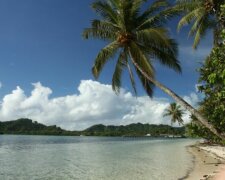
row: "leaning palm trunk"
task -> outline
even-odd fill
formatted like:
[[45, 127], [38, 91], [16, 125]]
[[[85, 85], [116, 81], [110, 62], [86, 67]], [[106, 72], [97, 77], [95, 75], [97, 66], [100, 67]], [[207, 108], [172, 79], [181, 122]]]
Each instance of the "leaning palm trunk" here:
[[207, 119], [202, 116], [199, 112], [188, 103], [180, 97], [170, 89], [165, 86], [159, 82], [154, 79], [154, 78], [150, 76], [142, 70], [138, 64], [137, 64], [132, 56], [131, 52], [130, 54], [131, 60], [135, 67], [140, 71], [142, 75], [156, 86], [162, 90], [170, 96], [179, 104], [182, 106], [197, 118], [201, 123], [203, 125], [208, 128], [211, 132], [220, 138], [224, 140], [225, 140], [225, 136], [221, 134], [215, 129], [213, 125], [209, 123]]
[[[114, 91], [118, 93], [121, 86], [121, 78], [123, 70], [128, 69], [130, 76], [132, 86], [135, 93], [136, 91], [132, 70], [129, 65], [129, 59], [132, 61], [139, 79], [148, 95], [151, 96], [153, 91], [152, 86], [154, 84], [160, 88], [176, 100], [179, 104], [183, 106], [199, 119], [201, 123], [219, 137], [225, 139], [217, 130], [190, 105], [172, 91], [161, 84], [154, 79], [154, 67], [153, 69], [151, 58], [154, 58], [164, 65], [178, 72], [181, 72], [181, 68], [177, 58], [178, 52], [177, 45], [175, 41], [169, 37], [169, 32], [164, 26], [169, 17], [173, 16], [174, 12], [167, 8], [170, 4], [165, 0], [154, 1], [143, 13], [141, 8], [145, 0], [109, 0], [105, 1], [101, 0], [96, 0], [92, 5], [93, 8], [101, 18], [93, 20], [90, 28], [86, 28], [83, 33], [84, 38], [88, 39], [91, 38], [103, 40], [110, 42], [105, 47], [101, 49], [96, 58], [92, 70], [94, 77], [98, 78], [104, 66], [110, 59], [115, 60], [115, 56], [118, 55], [117, 57], [115, 69], [112, 80], [112, 87]], [[200, 27], [196, 24], [194, 25], [200, 28], [193, 28], [193, 33], [197, 32], [203, 34], [205, 29], [202, 24]], [[203, 20], [198, 18], [198, 22]]]

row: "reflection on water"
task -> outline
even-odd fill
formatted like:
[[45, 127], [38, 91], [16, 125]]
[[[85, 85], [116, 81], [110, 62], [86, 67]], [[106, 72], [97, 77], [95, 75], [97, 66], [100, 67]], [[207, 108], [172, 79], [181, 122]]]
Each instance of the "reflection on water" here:
[[19, 179], [24, 180], [40, 179], [47, 180], [55, 179], [72, 180], [76, 179], [83, 180], [116, 180], [166, 180], [173, 180], [181, 178], [185, 174], [192, 164], [191, 157], [186, 151], [185, 146], [195, 143], [193, 140], [183, 139], [171, 140], [165, 139], [117, 138], [93, 137], [67, 137], [45, 136], [18, 136], [0, 135], [0, 180], [15, 180]]

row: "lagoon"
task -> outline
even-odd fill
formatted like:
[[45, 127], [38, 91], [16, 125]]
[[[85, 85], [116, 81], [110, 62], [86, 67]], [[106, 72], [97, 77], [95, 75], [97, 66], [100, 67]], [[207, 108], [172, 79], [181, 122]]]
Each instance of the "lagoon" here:
[[170, 180], [183, 179], [190, 170], [193, 165], [193, 156], [187, 152], [186, 146], [194, 144], [197, 140], [187, 139], [173, 139], [151, 138], [106, 137], [73, 137], [51, 136], [36, 136], [0, 135], [0, 180], [34, 180], [38, 179], [47, 180], [96, 180], [153, 180]]

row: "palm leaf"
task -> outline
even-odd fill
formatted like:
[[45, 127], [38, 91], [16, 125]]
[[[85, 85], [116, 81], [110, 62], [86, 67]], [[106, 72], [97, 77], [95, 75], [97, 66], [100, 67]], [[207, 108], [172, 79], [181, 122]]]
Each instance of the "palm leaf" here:
[[[131, 58], [140, 66], [143, 71], [143, 72], [147, 73], [150, 77], [154, 78], [154, 69], [151, 64], [146, 57], [146, 56], [141, 50], [135, 43], [131, 43], [129, 51], [130, 53]], [[135, 68], [139, 78], [143, 86], [143, 87], [146, 91], [149, 96], [152, 97], [153, 93], [153, 89], [154, 85], [145, 77], [139, 69]]]
[[129, 74], [132, 87], [134, 91], [135, 95], [137, 95], [137, 92], [134, 78], [133, 72], [128, 62], [127, 65], [127, 66]]
[[210, 26], [210, 22], [209, 22], [207, 17], [205, 17], [200, 20], [196, 29], [196, 32], [193, 45], [193, 48], [196, 49], [199, 43], [201, 38], [204, 37], [207, 31]]
[[89, 39], [91, 38], [96, 39], [100, 39], [105, 41], [105, 40], [109, 41], [107, 40], [115, 40], [116, 36], [116, 35], [115, 31], [107, 30], [107, 29], [91, 28], [88, 28], [84, 29], [84, 30], [82, 35], [84, 39]]
[[202, 7], [203, 8], [199, 8], [192, 11], [183, 17], [181, 19], [178, 24], [178, 28], [177, 26], [178, 31], [185, 25], [189, 24], [196, 19], [198, 19], [202, 18], [205, 14], [204, 8]]
[[142, 24], [146, 19], [149, 19], [147, 18], [155, 13], [160, 11], [163, 7], [167, 7], [168, 6], [168, 2], [165, 0], [156, 0], [158, 1], [154, 1], [151, 6], [149, 6], [147, 10], [142, 13], [143, 14], [139, 16], [137, 20]]
[[111, 21], [109, 22], [117, 23], [117, 15], [118, 15], [113, 9], [111, 5], [110, 7], [110, 4], [106, 2], [102, 1], [95, 1], [92, 5], [92, 7], [96, 12], [98, 14], [103, 18], [106, 20]]
[[[92, 21], [91, 28], [86, 28], [83, 33], [84, 38], [88, 39], [90, 38], [99, 39], [111, 42], [111, 43], [102, 49], [97, 55], [92, 71], [95, 77], [97, 79], [104, 66], [108, 61], [118, 55], [118, 58], [115, 65], [115, 70], [112, 79], [113, 90], [118, 94], [121, 84], [121, 78], [123, 70], [127, 68], [134, 93], [136, 94], [136, 87], [133, 70], [135, 70], [140, 80], [148, 95], [152, 96], [153, 92], [153, 84], [147, 79], [143, 73], [144, 72], [150, 77], [154, 79], [155, 72], [152, 64], [152, 60], [159, 60], [159, 62], [179, 72], [182, 70], [177, 59], [177, 47], [175, 42], [169, 38], [168, 30], [163, 27], [163, 23], [169, 18], [173, 16], [171, 9], [167, 9], [168, 3], [166, 0], [158, 0], [152, 3], [145, 12], [141, 13], [142, 5], [146, 0], [97, 0], [91, 5], [94, 9], [101, 18], [102, 19], [96, 19]], [[133, 68], [131, 58], [142, 69]], [[121, 50], [120, 54], [117, 53]]]
[[116, 41], [114, 42], [113, 42], [108, 45], [101, 50], [98, 54], [95, 60], [94, 67], [93, 65], [92, 72], [95, 78], [98, 78], [99, 75], [102, 70], [102, 69], [107, 61], [111, 58], [113, 58], [117, 51], [119, 47], [119, 45]]
[[130, 49], [129, 50], [131, 57], [139, 66], [143, 71], [149, 75], [149, 76], [154, 77], [154, 69], [152, 65], [147, 58], [145, 53], [142, 51], [141, 50], [136, 43], [132, 42], [130, 45]]
[[117, 62], [113, 76], [112, 81], [112, 89], [118, 94], [119, 94], [121, 85], [121, 79], [123, 68], [124, 68], [126, 63], [125, 64], [126, 59], [125, 61], [125, 56], [124, 52], [121, 52], [117, 61]]

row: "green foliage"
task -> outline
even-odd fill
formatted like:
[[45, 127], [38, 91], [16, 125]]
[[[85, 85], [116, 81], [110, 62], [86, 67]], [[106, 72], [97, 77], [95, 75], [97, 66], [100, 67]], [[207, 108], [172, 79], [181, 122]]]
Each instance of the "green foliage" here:
[[177, 0], [177, 1], [176, 5], [172, 8], [176, 13], [179, 12], [183, 15], [178, 24], [178, 30], [179, 30], [186, 25], [191, 25], [190, 31], [189, 32], [189, 36], [194, 36], [194, 40], [193, 47], [194, 48], [196, 49], [202, 37], [204, 37], [207, 31], [207, 30], [212, 29], [214, 32], [214, 41], [216, 45], [219, 41], [220, 41], [218, 35], [220, 33], [224, 26], [224, 15], [222, 15], [223, 9], [220, 8], [224, 6], [224, 0]]
[[152, 61], [156, 59], [162, 64], [178, 72], [182, 71], [177, 57], [177, 45], [174, 40], [170, 38], [168, 30], [164, 26], [166, 21], [175, 14], [172, 10], [167, 8], [170, 4], [165, 0], [160, 0], [153, 2], [143, 13], [142, 9], [145, 4], [146, 0], [134, 0], [130, 1], [120, 0], [110, 0], [106, 1], [102, 0], [97, 0], [92, 3], [92, 7], [96, 13], [100, 18], [92, 21], [90, 28], [83, 29], [83, 38], [88, 39], [92, 38], [105, 41], [109, 44], [102, 48], [96, 57], [92, 71], [95, 78], [98, 78], [108, 60], [113, 60], [115, 65], [115, 70], [112, 76], [112, 87], [115, 92], [119, 93], [122, 82], [120, 81], [124, 70], [127, 70], [135, 93], [136, 95], [136, 91], [133, 71], [135, 71], [141, 83], [149, 96], [152, 96], [153, 92], [153, 85], [143, 74], [137, 67], [137, 65], [141, 68], [143, 72], [147, 73], [150, 77], [154, 78], [155, 73]]
[[10, 134], [33, 135], [46, 135], [69, 136], [77, 136], [81, 135], [92, 136], [145, 136], [146, 134], [150, 134], [153, 136], [158, 136], [161, 134], [167, 134], [179, 136], [184, 136], [185, 131], [184, 127], [177, 128], [168, 126], [166, 125], [153, 125], [137, 123], [138, 124], [132, 124], [125, 126], [113, 126], [95, 125], [85, 130], [81, 131], [67, 131], [60, 128], [54, 125], [55, 126], [46, 126], [42, 124], [33, 121], [29, 119], [17, 119], [19, 120], [4, 122], [0, 122], [0, 134]]
[[5, 122], [0, 122], [0, 134], [11, 134], [36, 135], [79, 135], [79, 133], [75, 131], [66, 131], [54, 125], [55, 126], [46, 126], [42, 124], [36, 122], [29, 119], [25, 119], [23, 118], [17, 120]]
[[[210, 122], [220, 133], [225, 134], [225, 44], [221, 44], [221, 45], [214, 48], [213, 49], [210, 55], [206, 60], [202, 67], [200, 69], [200, 80], [201, 86], [199, 86], [199, 89], [205, 96], [204, 100], [201, 103], [201, 107], [200, 109], [202, 113]], [[209, 139], [214, 141], [218, 139], [212, 135], [207, 129], [203, 128], [201, 124], [197, 124], [194, 120], [189, 126], [193, 133], [198, 135]], [[223, 33], [222, 35], [222, 39], [225, 38]]]
[[148, 134], [151, 134], [151, 136], [155, 136], [157, 137], [161, 135], [168, 135], [184, 136], [185, 132], [185, 128], [183, 127], [173, 127], [166, 125], [153, 125], [137, 123], [138, 124], [132, 124], [124, 126], [106, 126], [99, 124], [101, 125], [95, 125], [87, 129], [82, 132], [83, 135], [92, 136], [144, 136]]
[[164, 117], [167, 116], [171, 116], [171, 126], [174, 123], [178, 122], [179, 125], [183, 124], [183, 120], [182, 117], [184, 113], [184, 110], [182, 110], [180, 105], [178, 105], [175, 103], [171, 103], [169, 107], [167, 108], [165, 112]]
[[214, 140], [215, 142], [214, 138], [218, 139], [208, 130], [208, 129], [201, 125], [201, 124], [194, 115], [192, 115], [190, 116], [191, 120], [191, 123], [187, 124], [186, 127], [186, 135], [189, 137], [203, 137], [207, 139], [208, 140]]

